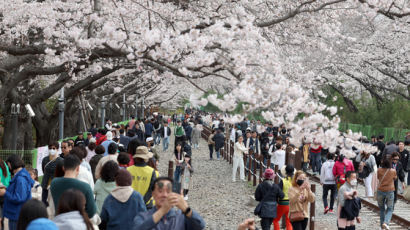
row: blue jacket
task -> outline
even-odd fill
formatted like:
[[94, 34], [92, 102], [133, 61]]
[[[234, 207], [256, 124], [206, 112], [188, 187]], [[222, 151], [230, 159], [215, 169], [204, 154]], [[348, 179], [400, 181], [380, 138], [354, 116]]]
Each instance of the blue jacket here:
[[142, 195], [135, 191], [132, 191], [132, 193], [126, 201], [122, 202], [114, 197], [113, 194], [108, 195], [104, 202], [101, 212], [100, 216], [102, 221], [102, 224], [106, 225], [106, 229], [132, 229], [133, 225], [133, 219], [138, 213], [145, 212], [146, 208]]
[[108, 140], [104, 141], [102, 144], [101, 142], [102, 147], [103, 145], [105, 149], [104, 156], [107, 156], [108, 154], [108, 147], [111, 143], [115, 143], [115, 142], [111, 140]]
[[164, 217], [155, 225], [153, 218], [153, 214], [157, 211], [156, 206], [146, 212], [140, 213], [135, 217], [133, 229], [138, 230], [172, 230], [176, 229], [181, 230], [201, 230], [205, 228], [205, 222], [199, 214], [192, 210], [192, 214], [191, 218], [185, 217], [181, 210], [177, 210], [171, 209], [167, 214], [165, 218]]
[[8, 219], [17, 221], [19, 217], [20, 210], [23, 204], [27, 201], [31, 199], [31, 189], [34, 184], [34, 180], [31, 179], [30, 175], [27, 170], [24, 168], [18, 172], [13, 178], [10, 182], [9, 186], [6, 191], [4, 198], [3, 216], [8, 218]]
[[147, 122], [149, 123], [145, 124], [145, 134], [151, 136], [153, 131], [153, 126], [151, 122]]
[[188, 126], [185, 127], [185, 133], [188, 138], [190, 138], [192, 135], [192, 131], [193, 131], [192, 127], [188, 125]]

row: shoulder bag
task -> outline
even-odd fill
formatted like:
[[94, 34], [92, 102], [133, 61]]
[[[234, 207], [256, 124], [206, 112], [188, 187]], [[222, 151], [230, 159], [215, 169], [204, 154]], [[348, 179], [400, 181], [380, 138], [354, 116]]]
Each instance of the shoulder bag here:
[[373, 195], [374, 200], [378, 201], [377, 200], [377, 196], [378, 190], [381, 184], [381, 183], [385, 177], [386, 175], [390, 170], [389, 168], [388, 171], [387, 169], [384, 175], [380, 181], [379, 182], [375, 192], [374, 193], [374, 197]]

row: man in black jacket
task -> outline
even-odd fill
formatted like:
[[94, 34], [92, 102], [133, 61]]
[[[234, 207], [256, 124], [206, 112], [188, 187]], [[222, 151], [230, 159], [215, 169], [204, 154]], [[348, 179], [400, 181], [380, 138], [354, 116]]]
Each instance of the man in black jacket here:
[[[403, 167], [400, 161], [400, 155], [398, 152], [394, 152], [391, 156], [392, 162], [392, 168], [396, 170], [397, 175], [397, 179], [394, 182], [395, 187], [394, 196], [394, 202], [395, 204], [397, 200], [397, 196], [398, 188], [400, 186], [402, 186], [404, 190], [405, 184], [404, 182], [405, 176], [403, 168]], [[399, 180], [401, 182], [399, 185]]]
[[215, 143], [215, 151], [217, 154], [217, 159], [220, 160], [220, 151], [222, 147], [223, 149], [224, 144], [224, 140], [225, 138], [220, 129], [217, 129], [217, 132], [212, 139]]
[[162, 144], [163, 146], [163, 150], [164, 152], [167, 151], [169, 144], [169, 139], [171, 134], [171, 130], [168, 126], [168, 122], [166, 121], [164, 121], [163, 125], [159, 130], [158, 132], [163, 140]]

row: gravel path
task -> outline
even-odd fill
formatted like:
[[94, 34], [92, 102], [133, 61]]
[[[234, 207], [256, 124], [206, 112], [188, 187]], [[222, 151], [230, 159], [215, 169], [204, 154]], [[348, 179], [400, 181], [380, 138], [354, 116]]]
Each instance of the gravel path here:
[[[209, 152], [207, 144], [204, 140], [200, 141], [199, 149], [193, 149], [192, 154], [192, 165], [194, 169], [194, 173], [192, 179], [192, 186], [189, 192], [189, 198], [188, 202], [191, 207], [198, 212], [205, 220], [207, 224], [206, 229], [218, 230], [223, 229], [236, 229], [239, 224], [246, 218], [254, 217], [253, 211], [256, 204], [252, 197], [255, 189], [246, 182], [237, 182], [233, 183], [231, 177], [231, 166], [224, 160], [209, 160]], [[160, 165], [159, 168], [161, 175], [167, 175], [168, 171], [168, 161], [173, 158], [172, 151], [169, 150], [165, 153], [161, 153]], [[173, 149], [173, 138], [170, 143], [170, 150]]]
[[[227, 161], [223, 160], [217, 161], [218, 160], [209, 161], [209, 152], [207, 143], [202, 139], [198, 150], [193, 149], [192, 163], [195, 171], [192, 180], [192, 186], [189, 192], [189, 205], [201, 215], [205, 220], [207, 224], [206, 229], [216, 230], [225, 229], [233, 230], [246, 218], [254, 217], [256, 219], [258, 228], [260, 228], [260, 218], [253, 215], [253, 211], [257, 203], [252, 197], [256, 188], [252, 186], [251, 182], [241, 182], [238, 177], [235, 183], [231, 181], [232, 166]], [[323, 214], [322, 193], [322, 188], [316, 182], [316, 204], [315, 208], [316, 214], [316, 218], [315, 229], [328, 230], [336, 230], [336, 214]], [[170, 149], [164, 153], [160, 151], [161, 156], [159, 169], [161, 175], [167, 175], [168, 171], [168, 161], [173, 157], [173, 139], [171, 139]], [[378, 219], [370, 215], [366, 218], [363, 218], [362, 224], [356, 225], [356, 229], [360, 230], [370, 229], [369, 225], [378, 230]], [[363, 214], [367, 211], [362, 208]], [[337, 206], [335, 202], [335, 211]]]

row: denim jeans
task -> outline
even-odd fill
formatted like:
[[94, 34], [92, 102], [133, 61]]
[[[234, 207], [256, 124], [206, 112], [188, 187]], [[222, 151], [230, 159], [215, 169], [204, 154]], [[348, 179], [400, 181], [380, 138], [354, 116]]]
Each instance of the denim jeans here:
[[321, 154], [319, 153], [311, 153], [312, 169], [313, 172], [316, 172], [320, 174], [321, 166]]
[[178, 193], [179, 195], [180, 191], [181, 184], [180, 182], [181, 172], [182, 174], [181, 166], [176, 166], [174, 174], [174, 192]]
[[217, 159], [220, 159], [220, 151], [221, 149], [216, 150], [215, 148], [215, 151], [217, 155]]
[[[382, 225], [384, 223], [389, 224], [392, 217], [394, 204], [394, 191], [387, 192], [377, 191], [377, 198], [378, 206], [380, 210], [380, 225]], [[387, 209], [385, 209], [385, 206], [387, 206]]]
[[162, 142], [163, 147], [163, 151], [166, 151], [168, 149], [169, 143], [169, 137], [164, 137], [163, 140], [163, 144]]
[[[324, 208], [329, 207], [329, 209], [333, 210], [334, 202], [335, 198], [337, 195], [337, 188], [336, 184], [324, 184], [323, 187], [323, 194], [322, 196]], [[327, 198], [329, 190], [331, 191], [330, 198], [330, 206], [328, 206]]]
[[15, 220], [9, 220], [11, 219], [8, 220], [9, 230], [17, 230], [17, 222], [19, 221]]
[[158, 133], [155, 133], [154, 138], [154, 143], [155, 145], [159, 145], [161, 141], [161, 137], [160, 133], [156, 132]]
[[210, 159], [213, 159], [213, 152], [214, 148], [212, 144], [209, 144], [208, 147], [209, 147], [210, 155]]

